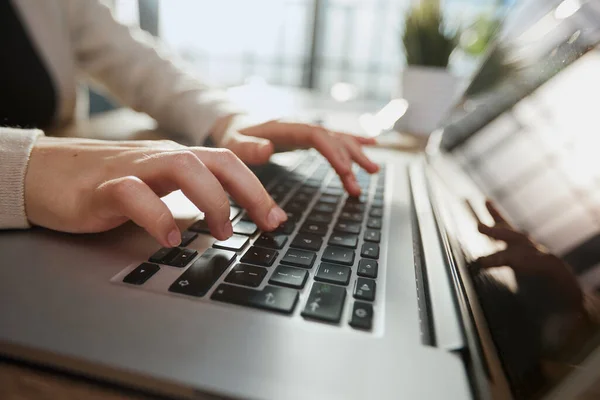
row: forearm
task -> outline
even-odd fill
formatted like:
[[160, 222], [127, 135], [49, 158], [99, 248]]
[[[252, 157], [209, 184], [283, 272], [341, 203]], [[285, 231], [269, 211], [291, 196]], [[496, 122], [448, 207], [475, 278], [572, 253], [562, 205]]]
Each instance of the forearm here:
[[240, 111], [228, 101], [224, 93], [210, 88], [191, 72], [178, 57], [170, 52], [156, 40], [139, 29], [130, 29], [114, 20], [109, 10], [97, 1], [71, 0], [69, 9], [68, 18], [74, 50], [78, 67], [84, 74], [107, 89], [125, 105], [149, 114], [164, 128], [184, 135], [194, 144], [201, 144], [219, 119]]
[[21, 229], [29, 227], [25, 210], [24, 189], [25, 176], [32, 148], [37, 138], [44, 134], [39, 130], [35, 130], [4, 128], [0, 128], [0, 229]]

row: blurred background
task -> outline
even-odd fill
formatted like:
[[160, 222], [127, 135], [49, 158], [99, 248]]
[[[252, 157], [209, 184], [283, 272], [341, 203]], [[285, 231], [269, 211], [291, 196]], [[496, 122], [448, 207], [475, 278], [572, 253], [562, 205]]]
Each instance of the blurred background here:
[[[419, 2], [415, 0], [251, 0], [111, 0], [111, 4], [118, 19], [129, 25], [137, 25], [159, 37], [191, 63], [201, 77], [215, 86], [228, 87], [251, 82], [265, 82], [269, 84], [313, 89], [343, 101], [354, 98], [379, 101], [383, 104], [399, 91], [400, 72], [406, 63], [402, 43], [405, 17], [409, 8]], [[447, 24], [442, 28], [459, 34], [459, 45], [452, 54], [448, 68], [457, 76], [469, 76], [475, 67], [478, 59], [484, 53], [492, 32], [508, 10], [515, 4], [516, 0], [438, 0]], [[102, 109], [102, 99], [92, 98], [92, 108]]]

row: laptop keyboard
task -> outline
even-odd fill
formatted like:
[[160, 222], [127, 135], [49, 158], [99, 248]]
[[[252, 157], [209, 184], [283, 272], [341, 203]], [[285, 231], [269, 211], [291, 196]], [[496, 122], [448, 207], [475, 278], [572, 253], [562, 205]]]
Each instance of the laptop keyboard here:
[[[162, 268], [186, 268], [168, 288], [169, 292], [196, 297], [208, 297], [213, 301], [266, 310], [288, 315], [298, 313], [306, 319], [340, 325], [346, 323], [354, 329], [371, 330], [373, 326], [374, 308], [377, 296], [377, 282], [383, 221], [385, 166], [377, 174], [371, 175], [362, 170], [356, 170], [357, 180], [362, 190], [361, 196], [356, 198], [348, 197], [339, 178], [324, 158], [313, 152], [307, 152], [305, 157], [294, 169], [271, 164], [255, 172], [272, 196], [288, 214], [288, 221], [273, 232], [261, 232], [240, 207], [232, 199], [230, 216], [234, 224], [234, 235], [227, 240], [214, 242], [213, 246], [198, 256], [198, 252], [187, 247], [201, 235], [210, 233], [204, 220], [197, 221], [182, 233], [182, 245], [177, 248], [159, 250], [121, 280], [130, 285], [143, 285]], [[352, 307], [347, 321], [341, 321], [345, 307]]]

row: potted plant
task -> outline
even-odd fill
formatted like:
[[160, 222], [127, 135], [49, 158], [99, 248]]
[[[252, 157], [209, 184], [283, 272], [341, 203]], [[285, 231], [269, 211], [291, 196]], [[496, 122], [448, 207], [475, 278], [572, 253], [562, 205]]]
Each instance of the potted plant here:
[[401, 131], [416, 134], [428, 135], [436, 128], [451, 106], [457, 89], [457, 78], [447, 69], [450, 56], [457, 44], [457, 32], [449, 33], [439, 5], [439, 0], [422, 0], [410, 9], [405, 18], [404, 29], [401, 36], [407, 66], [402, 72], [402, 96], [408, 101], [408, 109], [404, 116], [397, 123], [396, 128]]

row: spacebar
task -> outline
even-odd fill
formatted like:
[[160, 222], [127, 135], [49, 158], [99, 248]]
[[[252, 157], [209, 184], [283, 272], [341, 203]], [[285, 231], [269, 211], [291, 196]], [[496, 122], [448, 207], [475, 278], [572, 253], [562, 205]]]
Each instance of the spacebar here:
[[289, 314], [293, 312], [299, 296], [296, 290], [271, 286], [267, 286], [263, 289], [259, 291], [251, 289], [235, 286], [225, 284], [221, 284], [216, 288], [211, 297], [214, 300], [229, 303], [279, 312]]

